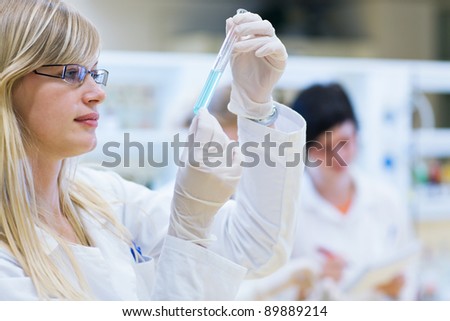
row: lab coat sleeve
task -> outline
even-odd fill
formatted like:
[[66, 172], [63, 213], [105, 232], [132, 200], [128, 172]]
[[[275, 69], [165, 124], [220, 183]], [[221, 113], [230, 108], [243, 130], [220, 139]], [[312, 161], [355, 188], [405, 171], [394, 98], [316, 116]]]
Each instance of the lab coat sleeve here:
[[[167, 235], [170, 210], [171, 194], [149, 190], [141, 185], [123, 179], [117, 174], [109, 172], [108, 176], [98, 177], [98, 180], [103, 180], [102, 187], [97, 185], [97, 190], [109, 200], [118, 219], [130, 232], [134, 242], [141, 250], [143, 255], [151, 257], [157, 261], [155, 274], [151, 276], [154, 280], [151, 298], [155, 300], [233, 300], [247, 271], [245, 268], [211, 251], [196, 244]], [[89, 177], [95, 180], [95, 173], [91, 173]]]
[[278, 104], [279, 116], [275, 124], [275, 129], [263, 126], [253, 121], [243, 118], [238, 119], [240, 147], [244, 157], [243, 172], [234, 200], [227, 202], [218, 213], [212, 232], [217, 236], [217, 241], [210, 246], [211, 250], [249, 269], [248, 278], [260, 277], [270, 274], [287, 261], [290, 255], [294, 236], [296, 205], [304, 166], [303, 153], [305, 138], [306, 123], [300, 115], [288, 107]]
[[152, 297], [153, 300], [219, 300], [221, 301], [234, 299], [238, 291], [240, 285], [244, 278], [246, 273], [246, 269], [220, 256], [215, 253], [193, 243], [182, 240], [172, 236], [168, 236], [165, 241], [164, 246], [159, 259], [158, 266], [159, 273], [156, 276]]

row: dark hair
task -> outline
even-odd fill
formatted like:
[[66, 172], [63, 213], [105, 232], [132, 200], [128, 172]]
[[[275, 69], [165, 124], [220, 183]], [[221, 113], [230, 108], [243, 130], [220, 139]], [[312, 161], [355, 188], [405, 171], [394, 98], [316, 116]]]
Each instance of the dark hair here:
[[343, 87], [337, 83], [331, 83], [329, 84], [315, 84], [301, 91], [292, 104], [292, 108], [297, 112], [303, 116], [307, 124], [306, 131], [306, 147], [309, 148], [312, 141], [316, 139], [323, 133], [335, 126], [343, 123], [346, 121], [352, 121], [357, 129], [358, 123], [352, 105], [348, 96]]

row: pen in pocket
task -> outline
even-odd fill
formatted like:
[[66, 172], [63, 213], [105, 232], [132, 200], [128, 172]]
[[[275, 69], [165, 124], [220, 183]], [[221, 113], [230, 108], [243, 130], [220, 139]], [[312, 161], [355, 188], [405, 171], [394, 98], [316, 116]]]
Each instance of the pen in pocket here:
[[132, 247], [130, 247], [130, 250], [133, 257], [136, 263], [137, 261], [137, 263], [141, 262], [142, 254], [141, 248], [133, 241], [132, 242]]

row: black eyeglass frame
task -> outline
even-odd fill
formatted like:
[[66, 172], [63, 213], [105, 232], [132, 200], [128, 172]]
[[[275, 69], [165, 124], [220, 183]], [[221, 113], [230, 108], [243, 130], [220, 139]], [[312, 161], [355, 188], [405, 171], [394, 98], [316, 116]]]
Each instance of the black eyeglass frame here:
[[[49, 65], [43, 65], [35, 70], [34, 69], [34, 73], [40, 75], [55, 78], [61, 79], [70, 84], [77, 84], [82, 85], [87, 75], [90, 74], [96, 83], [101, 85], [106, 86], [108, 78], [109, 72], [104, 69], [97, 69], [89, 70], [85, 67], [81, 65], [77, 64], [51, 64]], [[57, 75], [40, 72], [39, 69], [45, 67], [63, 67], [61, 75]], [[84, 72], [80, 73], [77, 79], [71, 79], [66, 76], [67, 71], [70, 71], [70, 66], [75, 66]], [[99, 81], [97, 76], [102, 76]]]

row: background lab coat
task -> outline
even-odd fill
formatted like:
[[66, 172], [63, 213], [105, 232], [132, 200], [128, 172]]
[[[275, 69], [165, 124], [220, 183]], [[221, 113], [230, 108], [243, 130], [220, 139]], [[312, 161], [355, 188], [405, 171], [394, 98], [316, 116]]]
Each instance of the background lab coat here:
[[[277, 130], [261, 126], [247, 119], [239, 119], [240, 142], [263, 142], [265, 134], [272, 133], [271, 141], [292, 143], [291, 148], [284, 148], [282, 155], [272, 147], [270, 151], [271, 159], [277, 164], [275, 168], [263, 162], [266, 150], [260, 146], [251, 150], [261, 158], [257, 167], [245, 169], [238, 190], [236, 200], [228, 202], [218, 213], [214, 228], [217, 241], [207, 249], [174, 237], [166, 236], [170, 211], [170, 196], [147, 189], [139, 185], [124, 180], [115, 173], [78, 168], [79, 177], [93, 186], [111, 205], [116, 216], [129, 230], [146, 258], [146, 262], [135, 264], [128, 245], [114, 235], [104, 226], [109, 223], [95, 219], [86, 213], [79, 213], [95, 246], [91, 247], [76, 245], [70, 246], [91, 289], [94, 298], [102, 300], [136, 300], [141, 299], [174, 300], [226, 300], [233, 299], [243, 278], [267, 274], [279, 267], [286, 260], [292, 246], [295, 215], [295, 201], [304, 164], [293, 167], [282, 166], [302, 151], [305, 138], [305, 124], [303, 118], [286, 107], [280, 105], [280, 116], [276, 123]], [[12, 255], [4, 247], [0, 247], [0, 300], [29, 300], [38, 299], [32, 282]], [[48, 253], [62, 269], [67, 277], [75, 282], [73, 273], [66, 265], [67, 260], [55, 240], [42, 230], [38, 230]]]
[[[411, 221], [408, 215], [407, 208], [396, 195], [396, 192], [387, 186], [367, 177], [368, 174], [353, 170], [352, 174], [356, 185], [356, 194], [347, 215], [343, 215], [316, 191], [309, 175], [304, 175], [300, 197], [300, 204], [297, 228], [292, 256], [294, 258], [309, 258], [317, 262], [321, 261], [324, 257], [316, 250], [321, 247], [341, 256], [347, 263], [341, 284], [348, 282], [370, 264], [374, 264], [395, 255], [401, 250], [415, 242]], [[401, 299], [415, 299], [414, 289], [416, 285], [413, 275], [414, 267], [407, 271], [407, 281]]]

